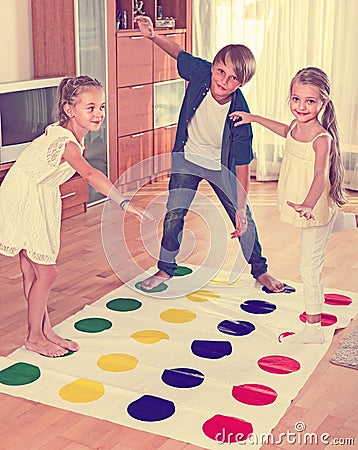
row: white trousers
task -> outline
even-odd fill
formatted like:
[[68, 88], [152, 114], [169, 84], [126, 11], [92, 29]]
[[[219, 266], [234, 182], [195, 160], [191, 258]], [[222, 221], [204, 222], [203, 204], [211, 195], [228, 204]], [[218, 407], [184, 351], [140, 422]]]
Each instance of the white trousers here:
[[300, 272], [303, 284], [303, 291], [306, 313], [310, 315], [319, 314], [322, 312], [322, 307], [324, 300], [324, 291], [322, 277], [322, 273], [325, 255], [331, 233], [356, 228], [355, 214], [349, 214], [340, 212], [335, 214], [327, 225], [318, 227], [302, 228], [301, 237], [300, 266]]

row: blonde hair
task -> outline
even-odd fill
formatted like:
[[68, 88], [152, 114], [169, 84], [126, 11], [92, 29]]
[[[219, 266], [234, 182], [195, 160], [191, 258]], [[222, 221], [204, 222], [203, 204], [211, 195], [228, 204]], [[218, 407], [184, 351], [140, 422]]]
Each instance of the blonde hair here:
[[213, 61], [213, 65], [220, 63], [225, 64], [229, 60], [232, 64], [236, 75], [242, 86], [250, 81], [254, 75], [256, 70], [256, 62], [255, 58], [253, 54], [249, 48], [243, 45], [239, 44], [231, 44], [222, 48], [216, 55]]
[[320, 69], [315, 67], [309, 67], [299, 70], [291, 81], [290, 88], [290, 92], [292, 92], [292, 87], [296, 82], [307, 85], [315, 86], [319, 91], [322, 102], [327, 102], [325, 106], [321, 121], [322, 126], [328, 131], [332, 138], [330, 153], [330, 168], [329, 172], [330, 186], [330, 196], [339, 207], [347, 202], [343, 186], [344, 170], [341, 154], [337, 122], [334, 105], [330, 98], [330, 82], [326, 73]]
[[79, 95], [85, 91], [85, 90], [93, 88], [104, 89], [102, 83], [98, 80], [85, 75], [75, 77], [69, 78], [64, 78], [61, 82], [57, 89], [57, 120], [61, 126], [62, 125], [65, 124], [69, 118], [64, 109], [64, 106], [67, 104], [74, 105]]

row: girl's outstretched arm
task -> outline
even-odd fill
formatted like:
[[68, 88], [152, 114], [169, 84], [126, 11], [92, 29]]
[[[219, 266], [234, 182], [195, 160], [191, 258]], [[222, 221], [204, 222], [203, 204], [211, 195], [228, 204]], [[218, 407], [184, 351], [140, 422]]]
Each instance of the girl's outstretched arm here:
[[263, 126], [273, 132], [283, 137], [286, 137], [291, 125], [287, 125], [283, 123], [278, 122], [268, 118], [252, 114], [242, 111], [236, 111], [231, 113], [229, 117], [236, 122], [235, 123], [234, 126], [238, 126], [249, 123], [255, 122]]
[[127, 210], [139, 219], [145, 219], [154, 220], [151, 216], [140, 208], [134, 206], [126, 199], [103, 173], [90, 165], [82, 155], [77, 145], [72, 142], [66, 143], [66, 146], [63, 155], [63, 159], [67, 161], [85, 180], [88, 183], [98, 191], [107, 197], [119, 204], [123, 210]]

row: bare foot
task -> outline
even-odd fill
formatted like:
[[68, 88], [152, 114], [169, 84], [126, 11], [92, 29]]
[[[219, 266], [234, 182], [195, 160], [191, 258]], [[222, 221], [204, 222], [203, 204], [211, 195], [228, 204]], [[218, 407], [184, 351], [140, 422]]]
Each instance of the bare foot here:
[[47, 339], [53, 343], [58, 345], [67, 350], [69, 350], [73, 352], [77, 352], [80, 348], [79, 346], [76, 342], [64, 339], [58, 335], [51, 329], [52, 330], [44, 332], [45, 335]]
[[284, 288], [284, 284], [275, 278], [267, 272], [258, 277], [257, 280], [260, 283], [268, 289], [274, 292], [282, 292]]
[[172, 278], [172, 277], [163, 271], [160, 270], [153, 275], [142, 281], [142, 288], [146, 290], [151, 290], [155, 288], [162, 283]]
[[62, 347], [48, 340], [45, 337], [35, 342], [30, 342], [27, 338], [25, 341], [25, 348], [30, 351], [32, 351], [44, 356], [53, 358], [62, 356], [68, 353], [68, 351]]

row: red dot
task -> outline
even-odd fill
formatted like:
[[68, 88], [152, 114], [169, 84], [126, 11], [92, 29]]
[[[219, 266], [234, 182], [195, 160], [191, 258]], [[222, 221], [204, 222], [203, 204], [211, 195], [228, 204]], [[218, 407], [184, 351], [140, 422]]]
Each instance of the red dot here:
[[[329, 326], [335, 324], [337, 321], [337, 317], [334, 315], [329, 314], [325, 313], [322, 313], [321, 316], [321, 324], [324, 328], [324, 326]], [[306, 312], [300, 314], [300, 320], [305, 323], [306, 323]]]
[[209, 419], [203, 424], [202, 429], [206, 436], [220, 444], [225, 443], [235, 443], [245, 441], [249, 435], [251, 435], [253, 431], [253, 427], [251, 423], [247, 422], [244, 420], [234, 417], [219, 415], [215, 415]]
[[272, 404], [276, 400], [277, 396], [277, 392], [269, 387], [264, 385], [258, 384], [243, 384], [238, 386], [234, 386], [232, 390], [232, 394], [235, 399], [240, 402], [248, 405], [252, 405], [259, 406]]
[[288, 331], [286, 332], [281, 333], [278, 337], [278, 341], [281, 343], [282, 342], [282, 338], [284, 338], [290, 335], [294, 335], [296, 333]]
[[298, 371], [301, 367], [299, 362], [294, 359], [285, 356], [277, 355], [267, 356], [259, 359], [258, 364], [261, 369], [267, 372], [279, 374], [286, 374]]
[[331, 293], [327, 294], [324, 294], [325, 302], [323, 303], [335, 306], [346, 306], [352, 303], [352, 299], [349, 297], [344, 295], [338, 294]]

